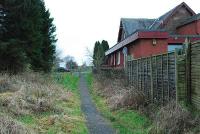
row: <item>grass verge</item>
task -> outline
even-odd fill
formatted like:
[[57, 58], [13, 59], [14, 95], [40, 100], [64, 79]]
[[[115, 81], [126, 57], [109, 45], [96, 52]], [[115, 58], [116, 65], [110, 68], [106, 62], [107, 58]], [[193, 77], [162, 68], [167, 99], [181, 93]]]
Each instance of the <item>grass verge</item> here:
[[88, 132], [85, 122], [85, 119], [81, 111], [80, 102], [80, 98], [79, 94], [78, 87], [79, 78], [73, 74], [67, 73], [60, 73], [58, 74], [53, 74], [53, 76], [44, 77], [41, 75], [32, 74], [15, 76], [9, 77], [5, 75], [0, 77], [0, 86], [6, 89], [5, 90], [9, 89], [9, 91], [0, 93], [0, 116], [3, 118], [0, 118], [0, 133], [5, 134], [11, 132], [10, 134], [40, 133], [49, 134], [87, 134]]
[[148, 133], [149, 129], [147, 128], [149, 128], [151, 124], [150, 120], [146, 117], [142, 115], [141, 116], [138, 112], [131, 110], [121, 109], [119, 110], [111, 111], [106, 103], [106, 99], [103, 97], [99, 96], [98, 92], [94, 89], [93, 85], [94, 79], [92, 73], [88, 73], [86, 76], [87, 81], [93, 100], [96, 105], [98, 110], [101, 112], [104, 117], [110, 120], [114, 127], [115, 128], [116, 128], [119, 133], [124, 134], [144, 134]]

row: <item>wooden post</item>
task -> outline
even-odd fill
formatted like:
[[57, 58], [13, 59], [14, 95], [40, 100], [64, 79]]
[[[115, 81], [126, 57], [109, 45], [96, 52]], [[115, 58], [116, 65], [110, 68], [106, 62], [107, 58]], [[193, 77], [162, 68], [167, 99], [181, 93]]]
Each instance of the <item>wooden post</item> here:
[[144, 63], [142, 58], [141, 61], [141, 70], [142, 68], [141, 73], [141, 89], [144, 94], [143, 82], [144, 80], [143, 81], [144, 77]]
[[156, 89], [155, 87], [156, 91], [156, 100], [158, 100], [158, 74], [157, 61], [157, 56], [155, 57], [156, 71]]
[[145, 74], [146, 80], [145, 84], [146, 82], [146, 87], [145, 85], [146, 88], [145, 89], [147, 94], [148, 100], [149, 98], [149, 91], [147, 90], [149, 90], [147, 86], [148, 84], [147, 85], [148, 81], [148, 58], [146, 58], [146, 74], [145, 72], [146, 76]]
[[178, 89], [179, 91], [178, 86], [178, 71], [179, 73], [178, 68], [178, 51], [179, 50], [175, 49], [175, 65], [176, 63], [175, 68], [175, 79], [176, 93], [176, 102], [178, 105], [179, 98], [179, 94]]
[[139, 85], [138, 81], [140, 80], [138, 80], [139, 76], [138, 78], [139, 66], [138, 62], [139, 62], [137, 59], [137, 78], [136, 83], [137, 81], [137, 90], [139, 90]]
[[153, 70], [152, 57], [150, 59], [150, 70], [151, 68], [150, 73], [151, 77], [150, 75], [151, 79], [151, 100], [152, 98], [151, 102], [154, 102], [154, 96], [153, 83]]
[[162, 77], [161, 75], [162, 79], [161, 82], [162, 80], [162, 103], [164, 106], [164, 85], [163, 78], [164, 80], [163, 75], [163, 55], [161, 55], [161, 73]]
[[186, 49], [187, 47], [186, 52], [186, 84], [187, 86], [186, 85], [187, 89], [187, 103], [189, 103], [190, 105], [191, 101], [191, 45], [188, 37], [186, 40], [186, 47], [187, 45]]
[[144, 85], [145, 87], [144, 81], [145, 83], [144, 77], [145, 79], [145, 59], [143, 57], [142, 64], [142, 70], [143, 68], [142, 73], [142, 89], [144, 94], [145, 94]]
[[131, 73], [131, 88], [133, 84], [133, 61], [131, 60], [130, 64], [131, 62], [131, 69], [130, 67], [131, 71], [130, 70]]
[[169, 80], [169, 54], [167, 52], [167, 83], [168, 97], [168, 103], [170, 100], [170, 88], [169, 83], [170, 85]]

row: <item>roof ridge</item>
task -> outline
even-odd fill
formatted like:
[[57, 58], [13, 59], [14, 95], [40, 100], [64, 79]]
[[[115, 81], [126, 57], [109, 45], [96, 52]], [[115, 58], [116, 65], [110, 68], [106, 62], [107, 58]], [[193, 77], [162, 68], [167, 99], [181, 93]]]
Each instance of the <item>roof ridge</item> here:
[[173, 15], [177, 10], [183, 6], [185, 6], [189, 12], [190, 12], [194, 15], [196, 15], [196, 13], [184, 2], [182, 2], [182, 3], [176, 6], [164, 14], [160, 16], [160, 17], [155, 20], [155, 22], [148, 28], [150, 29], [154, 28], [155, 29], [159, 28], [161, 24], [165, 21], [167, 21], [169, 17]]
[[121, 20], [126, 20], [124, 19], [131, 20], [155, 20], [155, 18], [121, 18]]

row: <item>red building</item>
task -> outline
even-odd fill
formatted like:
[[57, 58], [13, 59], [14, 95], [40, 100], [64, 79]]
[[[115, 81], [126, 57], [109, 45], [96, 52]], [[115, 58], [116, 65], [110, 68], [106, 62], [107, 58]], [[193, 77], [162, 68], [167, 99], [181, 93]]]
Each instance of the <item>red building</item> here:
[[187, 4], [183, 2], [168, 12], [157, 19], [131, 19], [121, 18], [117, 44], [110, 48], [105, 54], [107, 57], [107, 66], [113, 67], [124, 68], [124, 54], [128, 55], [134, 59], [160, 54], [175, 50], [175, 48], [181, 48], [186, 38], [190, 36], [191, 40], [200, 40], [200, 14], [196, 14]]

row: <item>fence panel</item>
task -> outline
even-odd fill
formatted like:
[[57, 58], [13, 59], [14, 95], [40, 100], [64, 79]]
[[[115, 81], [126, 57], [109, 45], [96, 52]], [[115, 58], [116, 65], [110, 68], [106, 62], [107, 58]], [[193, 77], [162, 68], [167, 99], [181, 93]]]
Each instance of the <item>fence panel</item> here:
[[130, 84], [138, 90], [143, 92], [146, 97], [148, 101], [160, 104], [164, 104], [168, 102], [176, 97], [176, 88], [175, 83], [176, 85], [175, 75], [176, 71], [174, 70], [176, 69], [175, 52], [171, 52], [173, 53], [169, 53], [150, 57], [138, 59], [136, 60], [127, 61], [127, 68], [128, 78], [129, 84]]
[[200, 42], [194, 42], [196, 43], [192, 43], [189, 48], [190, 48], [190, 53], [191, 59], [190, 57], [191, 63], [190, 62], [191, 68], [190, 66], [191, 71], [190, 73], [191, 79], [190, 77], [191, 82], [190, 86], [191, 94], [191, 100], [192, 104], [196, 106], [199, 110], [200, 108]]
[[[194, 43], [190, 43], [186, 42], [186, 48], [178, 51], [160, 55], [129, 61], [127, 61], [127, 65], [128, 81], [138, 90], [143, 92], [148, 100], [148, 101], [159, 104], [165, 104], [175, 98], [177, 102], [182, 101], [190, 101], [196, 108], [200, 109], [200, 40]], [[180, 55], [177, 54], [180, 53]]]

